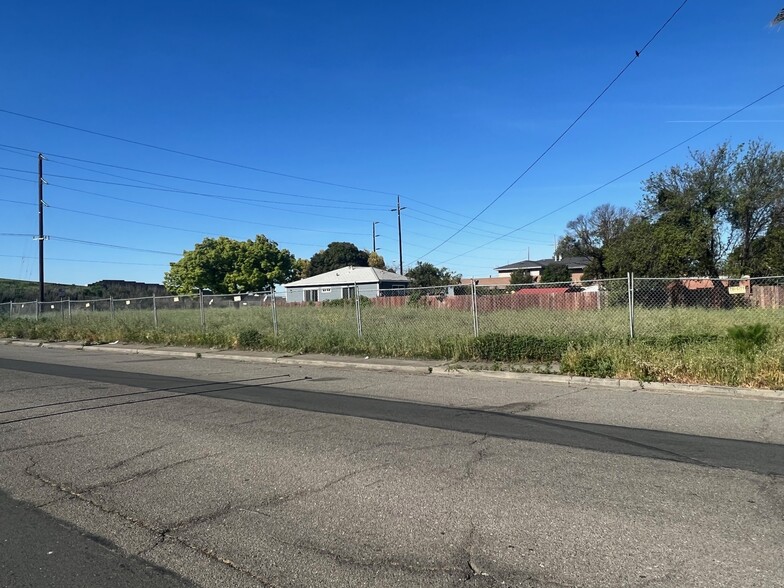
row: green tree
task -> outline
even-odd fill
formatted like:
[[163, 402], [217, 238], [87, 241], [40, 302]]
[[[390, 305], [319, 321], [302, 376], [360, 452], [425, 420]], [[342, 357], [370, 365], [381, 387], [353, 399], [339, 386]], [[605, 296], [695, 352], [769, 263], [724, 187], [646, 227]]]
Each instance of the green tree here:
[[609, 204], [602, 204], [586, 215], [581, 215], [567, 224], [567, 234], [560, 240], [556, 249], [556, 254], [562, 257], [582, 256], [591, 259], [584, 274], [585, 279], [600, 278], [608, 277], [608, 271], [605, 265], [605, 254], [607, 247], [625, 231], [633, 217], [633, 213], [630, 209]]
[[727, 272], [732, 275], [771, 276], [784, 275], [784, 226], [777, 226], [768, 230], [766, 234], [752, 240], [747, 251], [745, 245], [739, 246], [730, 254], [727, 263]]
[[384, 259], [381, 255], [376, 252], [370, 252], [368, 256], [368, 263], [369, 267], [385, 270], [386, 268], [386, 264]]
[[768, 249], [775, 246], [777, 235], [768, 240], [764, 238], [769, 232], [784, 225], [784, 153], [774, 150], [771, 144], [752, 140], [745, 148], [743, 155], [733, 171], [733, 193], [727, 212], [728, 220], [731, 227], [732, 243], [736, 245], [730, 256], [733, 271], [743, 274], [756, 272], [770, 263], [758, 260], [758, 256], [765, 256]]
[[540, 283], [567, 282], [571, 282], [571, 272], [565, 264], [558, 263], [554, 263], [543, 267], [543, 268], [540, 274]]
[[181, 293], [188, 293], [195, 289], [209, 289], [216, 293], [226, 293], [264, 289], [276, 284], [287, 282], [297, 276], [296, 259], [285, 249], [279, 249], [276, 243], [258, 234], [254, 240], [238, 241], [226, 237], [206, 238], [200, 243], [196, 244], [193, 250], [185, 251], [181, 259], [170, 264], [170, 270], [165, 274], [164, 285], [170, 292]]
[[456, 273], [452, 273], [446, 267], [438, 268], [433, 264], [426, 262], [417, 262], [416, 266], [408, 271], [406, 275], [409, 278], [411, 287], [425, 287], [440, 286], [458, 284], [461, 279], [461, 275]]
[[530, 284], [534, 283], [534, 278], [530, 275], [530, 271], [528, 270], [519, 269], [514, 271], [510, 274], [510, 285], [519, 285]]
[[737, 163], [741, 148], [732, 148], [725, 142], [710, 152], [694, 151], [690, 153], [690, 162], [651, 175], [643, 184], [644, 194], [642, 209], [645, 218], [658, 225], [666, 226], [668, 235], [679, 233], [677, 240], [685, 247], [683, 253], [696, 275], [718, 276], [723, 261], [732, 248], [732, 232], [729, 225], [727, 212], [733, 201], [733, 170]]
[[369, 255], [366, 251], [359, 250], [354, 244], [347, 242], [331, 242], [325, 250], [321, 250], [312, 256], [310, 260], [307, 275], [313, 276], [328, 272], [347, 266], [367, 267]]
[[627, 272], [632, 272], [641, 277], [677, 277], [696, 274], [696, 261], [686, 253], [694, 248], [691, 242], [691, 236], [679, 227], [668, 223], [652, 222], [643, 218], [636, 218], [630, 224], [626, 231], [607, 247], [605, 253], [605, 266], [609, 275], [617, 277], [625, 276]]

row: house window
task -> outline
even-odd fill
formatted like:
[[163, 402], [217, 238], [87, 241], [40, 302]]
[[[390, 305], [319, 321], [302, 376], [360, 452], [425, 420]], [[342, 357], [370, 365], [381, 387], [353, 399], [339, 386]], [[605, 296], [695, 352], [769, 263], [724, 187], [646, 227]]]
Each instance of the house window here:
[[330, 293], [331, 291], [331, 287], [323, 287], [325, 288], [321, 288], [321, 292], [324, 293]]
[[342, 290], [342, 298], [345, 299], [350, 299], [355, 297], [355, 287], [351, 286], [352, 287], [343, 287]]
[[318, 293], [318, 289], [305, 289], [304, 292], [304, 302], [318, 302], [319, 298]]

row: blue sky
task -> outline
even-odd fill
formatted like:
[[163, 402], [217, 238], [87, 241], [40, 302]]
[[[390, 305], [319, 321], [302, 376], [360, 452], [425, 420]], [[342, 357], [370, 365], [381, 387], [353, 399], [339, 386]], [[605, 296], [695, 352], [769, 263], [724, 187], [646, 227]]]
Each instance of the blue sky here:
[[[640, 182], [652, 172], [686, 159], [689, 147], [703, 150], [722, 142], [763, 138], [784, 149], [784, 90], [617, 182], [557, 212], [548, 214], [678, 143], [784, 83], [781, 57], [784, 29], [767, 26], [783, 3], [690, 0], [619, 80], [552, 151], [475, 222], [431, 253], [518, 177], [579, 114], [681, 4], [682, 0], [635, 3], [613, 0], [600, 3], [446, 2], [132, 2], [4, 2], [0, 39], [0, 109], [276, 173], [234, 167], [144, 147], [0, 112], [0, 145], [0, 181], [1, 233], [36, 234], [36, 151], [46, 154], [46, 281], [86, 283], [108, 278], [160, 282], [169, 263], [206, 236], [226, 235], [244, 240], [261, 233], [305, 259], [334, 240], [371, 248], [372, 221], [378, 221], [378, 247], [389, 265], [398, 265], [395, 195], [402, 196], [404, 266], [422, 259], [469, 276], [492, 276], [494, 267], [529, 257], [548, 257], [568, 220], [604, 202], [633, 207], [640, 197]], [[37, 280], [37, 244], [30, 236], [0, 236], [0, 277]], [[106, 165], [200, 180], [157, 176]], [[549, 215], [508, 236], [498, 238], [545, 215]], [[112, 248], [68, 239], [144, 250]]]

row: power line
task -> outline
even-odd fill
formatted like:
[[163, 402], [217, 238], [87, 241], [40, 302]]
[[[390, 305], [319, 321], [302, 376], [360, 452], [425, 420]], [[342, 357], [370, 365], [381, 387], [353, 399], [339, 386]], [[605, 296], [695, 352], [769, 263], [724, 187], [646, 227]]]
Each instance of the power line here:
[[[355, 201], [317, 197], [259, 189], [205, 180], [201, 180], [168, 174], [147, 171], [136, 168], [132, 168], [110, 164], [106, 164], [67, 156], [47, 154], [48, 161], [55, 164], [64, 165], [78, 169], [102, 174], [121, 179], [138, 182], [166, 190], [170, 190], [180, 193], [193, 193], [186, 190], [183, 190], [159, 184], [148, 182], [129, 177], [96, 170], [82, 166], [61, 162], [56, 160], [51, 157], [57, 157], [99, 165], [114, 168], [122, 169], [159, 176], [206, 184], [245, 190], [310, 199], [344, 203], [366, 205]], [[448, 219], [422, 211], [417, 211], [429, 218], [424, 222], [429, 222], [434, 225], [446, 228], [453, 228], [448, 226], [431, 221], [430, 218], [439, 220], [459, 226], [459, 222]], [[58, 177], [66, 179], [71, 179], [79, 181], [88, 181], [130, 187], [127, 184], [110, 182], [105, 182], [98, 180], [53, 174], [48, 174], [47, 177]], [[479, 236], [485, 236], [498, 235], [499, 231], [493, 231], [486, 229], [477, 228], [474, 229]], [[466, 218], [467, 216], [429, 205], [424, 202], [420, 202], [424, 205]], [[20, 147], [0, 144], [0, 149], [6, 147], [33, 152], [34, 151]], [[219, 198], [234, 199], [238, 201], [244, 201], [245, 199], [223, 196], [213, 195], [212, 197]], [[312, 205], [313, 207], [330, 208], [346, 208], [342, 207]], [[252, 200], [248, 202], [269, 202], [278, 203], [278, 201]], [[387, 205], [369, 204], [383, 210]], [[308, 206], [298, 203], [286, 203], [295, 206]], [[14, 171], [24, 172], [15, 168], [5, 168]], [[410, 216], [415, 219], [424, 220], [411, 214]], [[501, 225], [497, 225], [508, 229], [513, 227]], [[207, 196], [206, 194], [198, 193], [194, 193], [203, 196]], [[357, 206], [352, 206], [351, 209], [357, 209]], [[438, 240], [438, 237], [432, 237], [433, 240]], [[415, 212], [416, 209], [409, 209]], [[139, 188], [145, 188], [140, 185]], [[495, 225], [495, 223], [486, 223], [491, 224]], [[418, 200], [410, 199], [419, 202]]]
[[756, 99], [680, 142], [640, 164], [582, 195], [572, 200], [505, 234], [483, 244], [468, 250], [461, 254], [446, 260], [440, 263], [447, 263], [467, 254], [490, 245], [546, 218], [599, 191], [648, 165], [654, 161], [685, 145], [689, 142], [748, 109], [776, 93], [784, 89], [784, 83]]
[[[318, 233], [333, 234], [336, 232], [332, 230], [309, 229], [300, 227], [285, 226], [259, 222], [246, 219], [242, 219], [197, 212], [190, 210], [143, 202], [119, 197], [57, 184], [49, 183], [50, 188], [57, 188], [98, 197], [132, 204], [134, 205], [163, 210], [218, 220], [247, 224], [256, 227], [260, 226], [279, 229]], [[362, 236], [362, 233], [343, 233], [341, 234], [352, 236]]]
[[[171, 188], [171, 187], [94, 169], [60, 161], [57, 158], [110, 168], [203, 184], [248, 191], [307, 199], [367, 206], [375, 206], [382, 210], [388, 205], [361, 202], [350, 200], [314, 196], [268, 190], [247, 186], [214, 181], [147, 170], [102, 162], [47, 152], [48, 161], [52, 163], [101, 174], [113, 177], [164, 188]], [[38, 150], [0, 143], [0, 150], [8, 151], [16, 155], [34, 157]], [[461, 214], [406, 195], [407, 199], [427, 207], [462, 218], [470, 218], [469, 215]], [[461, 223], [423, 211], [419, 211], [423, 214], [435, 219], [458, 225]], [[511, 226], [480, 220], [481, 223], [506, 229], [511, 229]], [[491, 235], [499, 232], [476, 228]], [[31, 155], [26, 155], [17, 151], [25, 151]]]
[[173, 256], [179, 256], [182, 254], [171, 252], [139, 248], [113, 244], [64, 237], [54, 236], [47, 237], [51, 240], [79, 244], [105, 247], [109, 248], [126, 250], [140, 252], [166, 255]]
[[282, 177], [324, 185], [359, 191], [395, 196], [395, 193], [343, 184], [269, 170], [257, 167], [219, 159], [143, 142], [59, 122], [9, 110], [0, 108], [0, 113], [2, 113], [84, 133], [156, 150], [205, 161]]
[[[136, 189], [190, 195], [227, 201], [233, 201], [243, 204], [257, 206], [261, 203], [283, 204], [290, 206], [297, 206], [315, 208], [343, 209], [377, 211], [384, 210], [375, 204], [376, 208], [361, 208], [357, 206], [348, 207], [325, 205], [297, 203], [284, 203], [277, 201], [251, 199], [200, 192], [189, 190], [153, 185], [137, 185], [111, 181], [57, 174], [47, 174], [47, 178], [56, 178]], [[271, 206], [259, 206], [265, 208], [300, 214], [311, 214], [304, 212]], [[29, 170], [25, 170], [0, 166], [2, 170], [20, 173], [36, 173]], [[327, 217], [343, 220], [354, 220], [358, 221], [361, 219], [345, 219], [345, 217]]]
[[[51, 163], [140, 183], [156, 187], [188, 193], [186, 191], [168, 186], [137, 179], [60, 161], [57, 158], [86, 163], [99, 166], [191, 182], [268, 194], [287, 196], [304, 199], [351, 204], [351, 209], [357, 209], [356, 205], [377, 207], [381, 210], [385, 209], [388, 205], [368, 203], [342, 199], [329, 198], [275, 191], [245, 186], [188, 177], [111, 164], [47, 152], [47, 160]], [[431, 218], [457, 226], [461, 223], [424, 211], [417, 211], [428, 217], [426, 222], [446, 228], [454, 228], [431, 222]], [[8, 151], [21, 156], [27, 156], [14, 150], [25, 151], [31, 154], [38, 153], [38, 150], [0, 143], [0, 150]], [[406, 197], [410, 200], [431, 208], [459, 217], [466, 218], [471, 217], [410, 197]], [[475, 227], [476, 234], [484, 233], [485, 236], [498, 235], [500, 232]], [[485, 224], [508, 229], [513, 227], [487, 221], [478, 221]], [[60, 177], [78, 180], [93, 181], [81, 178], [51, 174], [47, 177]], [[269, 202], [278, 203], [278, 201], [267, 201], [249, 200], [253, 202]], [[282, 203], [297, 206], [304, 206], [297, 203]], [[345, 208], [343, 207], [320, 206], [324, 208]], [[424, 220], [413, 215], [409, 215], [415, 219]], [[439, 237], [430, 237], [437, 242]], [[417, 210], [409, 207], [410, 212]]]
[[[424, 201], [413, 198], [410, 196], [404, 196], [408, 201], [412, 201], [421, 205], [462, 218], [471, 218], [470, 215], [463, 214], [441, 207], [432, 204]], [[505, 229], [511, 229], [511, 226], [485, 220], [477, 220], [476, 222], [498, 227]], [[429, 215], [436, 218], [459, 225], [459, 222], [449, 220], [442, 217], [438, 217], [434, 215]], [[531, 231], [532, 233], [536, 233], [544, 235], [549, 235], [549, 233], [544, 233], [535, 231]], [[430, 214], [423, 211], [419, 211], [423, 214]], [[411, 210], [415, 210], [410, 207], [408, 208]]]
[[[142, 266], [160, 267], [165, 264], [165, 262], [156, 264], [154, 263], [127, 262], [112, 260], [78, 259], [70, 258], [47, 257], [47, 261], [61, 261], [85, 263], [92, 263], [111, 264]], [[25, 259], [29, 259], [29, 256], [24, 256], [5, 254], [0, 254], [0, 257], [6, 258]]]
[[536, 166], [571, 130], [614, 85], [681, 10], [689, 0], [684, 0], [681, 4], [645, 44], [640, 50], [635, 51], [635, 55], [628, 62], [618, 73], [601, 91], [593, 100], [539, 156], [503, 190], [465, 224], [438, 245], [419, 258], [425, 257], [438, 249], [460, 233], [491, 207]]
[[[175, 226], [153, 223], [106, 215], [52, 205], [48, 205], [48, 209], [76, 214], [139, 225], [191, 233], [209, 236], [217, 236], [218, 234], [206, 230], [190, 229]], [[36, 206], [35, 203], [4, 198], [0, 198], [0, 202], [5, 202], [19, 205], [30, 206]], [[319, 245], [308, 243], [299, 243], [286, 240], [281, 242], [291, 245], [314, 247]], [[236, 239], [242, 239], [244, 238], [234, 235], [226, 235]], [[46, 258], [50, 260], [56, 258]]]
[[46, 154], [50, 162], [85, 170], [125, 179], [146, 183], [139, 180], [112, 174], [59, 161], [55, 158], [64, 159], [106, 167], [172, 179], [210, 185], [214, 186], [269, 194], [324, 201], [366, 206], [375, 206], [382, 209], [388, 207], [385, 205], [349, 200], [269, 190], [247, 186], [214, 181], [158, 172], [99, 162], [55, 154]]

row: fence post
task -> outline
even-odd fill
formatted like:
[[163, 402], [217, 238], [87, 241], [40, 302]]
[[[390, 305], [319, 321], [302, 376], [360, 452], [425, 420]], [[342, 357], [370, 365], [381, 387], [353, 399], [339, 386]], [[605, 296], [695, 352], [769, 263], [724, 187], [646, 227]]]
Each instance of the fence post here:
[[204, 305], [203, 290], [199, 287], [199, 296], [200, 316], [201, 326], [204, 331], [206, 331], [206, 321]]
[[629, 310], [629, 327], [630, 339], [634, 339], [635, 335], [635, 327], [634, 304], [634, 277], [633, 272], [628, 272], [627, 275], [628, 300]]
[[476, 284], [473, 279], [471, 282], [471, 306], [473, 329], [474, 337], [479, 337], [479, 332], [478, 307], [477, 301], [476, 288]]
[[13, 308], [14, 302], [12, 301], [8, 304], [10, 304], [9, 309], [9, 318], [12, 318], [13, 316]]
[[157, 306], [157, 302], [155, 293], [154, 292], [152, 298], [153, 306], [154, 324], [154, 328], [158, 329], [158, 319]]
[[35, 319], [38, 320], [39, 318], [40, 309], [40, 305], [41, 303], [37, 300], [36, 299], [35, 306]]
[[71, 300], [69, 297], [67, 301], [68, 303], [67, 307], [68, 309], [68, 317], [70, 323], [72, 320], [71, 301]]
[[112, 296], [111, 295], [109, 300], [110, 304], [110, 306], [111, 318], [113, 322], [115, 318], [115, 313], [114, 300]]
[[274, 285], [271, 288], [272, 303], [271, 301], [272, 314], [273, 330], [275, 338], [278, 336], [278, 320], [276, 304], [276, 297]]
[[361, 308], [359, 291], [358, 290], [356, 282], [354, 285], [355, 301], [355, 310], [357, 325], [357, 329], [358, 337], [362, 338], [362, 329]]

